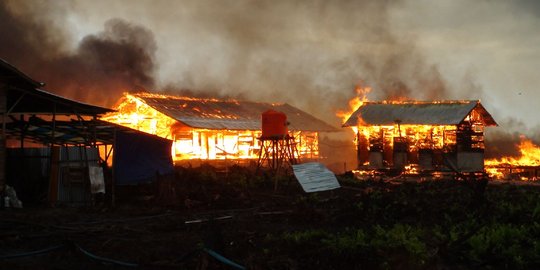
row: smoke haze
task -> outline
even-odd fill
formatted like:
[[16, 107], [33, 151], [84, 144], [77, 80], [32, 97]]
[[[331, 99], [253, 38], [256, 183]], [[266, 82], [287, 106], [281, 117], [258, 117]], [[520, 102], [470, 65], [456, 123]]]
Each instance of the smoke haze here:
[[[411, 40], [398, 38], [393, 34], [389, 14], [390, 9], [398, 3], [393, 1], [236, 1], [230, 5], [218, 6], [215, 1], [186, 1], [178, 3], [160, 3], [140, 2], [135, 4], [124, 2], [124, 7], [135, 14], [140, 13], [142, 8], [147, 9], [148, 26], [134, 16], [136, 23], [124, 19], [104, 17], [103, 29], [86, 35], [74, 42], [70, 36], [71, 26], [67, 26], [70, 12], [82, 12], [81, 17], [101, 15], [86, 12], [111, 9], [106, 3], [71, 2], [67, 7], [59, 4], [46, 7], [48, 3], [37, 1], [32, 5], [9, 0], [2, 8], [2, 16], [11, 19], [2, 29], [7, 36], [13, 36], [10, 46], [1, 49], [2, 55], [35, 78], [47, 83], [47, 89], [74, 98], [107, 106], [123, 91], [144, 89], [173, 92], [183, 90], [195, 95], [225, 96], [256, 100], [268, 100], [291, 103], [336, 124], [335, 111], [343, 106], [354, 94], [355, 85], [361, 81], [379, 90], [373, 93], [375, 99], [396, 98], [400, 97], [440, 99], [446, 96], [446, 85], [436, 65], [428, 65]], [[156, 60], [157, 45], [151, 28], [156, 30], [164, 41], [158, 45], [167, 53]], [[163, 18], [158, 17], [169, 9], [178, 11], [173, 19], [169, 13]], [[162, 62], [163, 70], [158, 72], [157, 65]]]
[[[535, 116], [540, 82], [535, 70], [540, 62], [540, 35], [535, 35], [540, 26], [540, 5], [533, 1], [408, 1], [362, 1], [340, 0], [290, 1], [254, 1], [246, 0], [224, 1], [196, 0], [174, 1], [127, 0], [107, 1], [44, 1], [38, 0], [20, 1], [8, 0], [0, 3], [0, 34], [7, 38], [0, 45], [0, 56], [35, 79], [46, 83], [46, 89], [70, 98], [103, 106], [111, 106], [124, 91], [145, 90], [198, 96], [231, 97], [256, 101], [285, 102], [302, 109], [336, 126], [340, 126], [342, 120], [335, 116], [335, 112], [346, 107], [359, 84], [373, 88], [368, 99], [482, 99], [484, 105], [499, 123], [509, 124], [510, 133], [492, 132], [487, 135], [504, 138], [516, 131], [522, 131], [537, 139], [540, 122]], [[526, 123], [526, 130], [519, 130], [512, 119]]]

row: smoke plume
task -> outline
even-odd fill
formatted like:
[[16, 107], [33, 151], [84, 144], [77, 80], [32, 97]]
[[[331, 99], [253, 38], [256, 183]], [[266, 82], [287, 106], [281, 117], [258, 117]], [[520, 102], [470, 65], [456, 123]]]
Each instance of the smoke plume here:
[[[212, 1], [204, 1], [173, 3], [118, 1], [115, 5], [100, 1], [72, 1], [70, 5], [48, 4], [39, 1], [22, 3], [15, 1], [4, 2], [0, 8], [0, 15], [5, 19], [0, 30], [4, 36], [11, 36], [10, 43], [0, 45], [0, 55], [36, 79], [45, 82], [48, 90], [79, 100], [110, 106], [122, 91], [148, 90], [191, 94], [197, 96], [231, 97], [261, 101], [286, 102], [305, 110], [337, 126], [341, 124], [334, 112], [347, 106], [347, 101], [355, 95], [355, 87], [360, 81], [373, 88], [372, 99], [442, 99], [447, 97], [447, 85], [437, 66], [428, 62], [416, 46], [414, 38], [394, 33], [390, 13], [401, 1], [349, 1], [345, 0], [297, 2], [293, 1], [237, 1], [231, 5], [221, 6]], [[70, 14], [76, 12], [81, 17], [99, 17], [105, 24], [101, 31], [75, 40], [73, 32], [78, 30], [77, 25], [70, 25]], [[144, 17], [144, 24], [132, 22]], [[156, 41], [154, 34], [157, 30], [160, 38]]]
[[[45, 89], [58, 94], [81, 101], [104, 106], [109, 106], [120, 97], [123, 91], [142, 89], [152, 89], [155, 85], [153, 74], [156, 68], [155, 57], [157, 46], [152, 32], [145, 28], [120, 19], [111, 19], [105, 22], [102, 32], [85, 36], [78, 44], [74, 50], [67, 50], [67, 38], [62, 29], [53, 24], [43, 24], [43, 18], [33, 17], [29, 10], [22, 9], [20, 14], [15, 14], [16, 10], [10, 9], [9, 2], [1, 2], [0, 7], [0, 17], [4, 19], [0, 23], [0, 35], [7, 37], [5, 42], [0, 43], [0, 56], [33, 78], [46, 84]], [[20, 8], [26, 7], [14, 6]]]
[[[534, 103], [533, 90], [523, 89], [539, 78], [527, 64], [537, 59], [537, 38], [521, 31], [538, 28], [538, 17], [523, 12], [519, 23], [512, 17], [503, 17], [508, 11], [532, 11], [518, 3], [510, 4], [505, 1], [472, 4], [467, 2], [435, 3], [416, 1], [325, 0], [299, 1], [280, 0], [270, 1], [237, 0], [224, 3], [208, 0], [165, 1], [97, 0], [45, 1], [33, 0], [23, 1], [7, 0], [0, 3], [0, 34], [5, 37], [0, 46], [0, 56], [37, 80], [47, 84], [46, 89], [67, 97], [103, 106], [111, 106], [123, 91], [145, 90], [197, 96], [230, 97], [255, 101], [287, 102], [339, 128], [342, 120], [335, 116], [336, 111], [346, 109], [349, 100], [355, 96], [357, 84], [373, 88], [367, 97], [371, 100], [394, 99], [478, 99], [483, 96], [487, 108], [497, 119], [507, 107], [517, 107], [516, 102]], [[505, 93], [492, 94], [491, 88], [500, 87], [498, 77], [514, 70], [526, 79], [503, 80]], [[520, 87], [519, 94], [509, 95], [508, 85]], [[498, 141], [488, 133], [488, 147]], [[515, 136], [496, 135], [515, 142]], [[533, 107], [521, 105], [520, 110]], [[502, 31], [489, 31], [493, 27]]]

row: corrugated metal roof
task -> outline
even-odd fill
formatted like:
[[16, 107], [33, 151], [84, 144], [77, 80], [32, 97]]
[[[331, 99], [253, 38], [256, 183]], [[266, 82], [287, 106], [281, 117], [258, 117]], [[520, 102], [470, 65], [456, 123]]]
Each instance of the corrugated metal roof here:
[[99, 144], [108, 144], [110, 145], [114, 143], [115, 132], [122, 133], [138, 134], [142, 136], [147, 136], [157, 140], [169, 140], [155, 135], [150, 134], [113, 123], [100, 120], [78, 121], [57, 121], [53, 122], [40, 119], [34, 120], [14, 120], [6, 124], [6, 136], [11, 139], [18, 140], [23, 136], [28, 140], [45, 144], [70, 145], [89, 145], [94, 141]]
[[28, 89], [32, 89], [41, 87], [45, 84], [34, 80], [24, 73], [4, 60], [0, 58], [0, 81], [7, 85], [17, 87]]
[[54, 94], [41, 89], [34, 89], [30, 91], [20, 90], [26, 93], [21, 99], [21, 93], [15, 93], [19, 91], [10, 91], [7, 96], [7, 100], [8, 104], [14, 104], [10, 113], [25, 113], [48, 114], [61, 114], [74, 115], [78, 114], [83, 115], [98, 115], [115, 111], [111, 109], [77, 101]]
[[460, 123], [474, 110], [481, 114], [486, 126], [495, 126], [497, 124], [492, 117], [479, 102], [475, 100], [469, 101], [453, 101], [431, 102], [410, 102], [391, 104], [392, 103], [367, 102], [358, 108], [343, 125], [344, 127], [349, 126], [355, 126], [359, 123], [363, 123], [363, 125], [393, 125], [399, 120], [401, 124], [432, 125], [456, 125]]
[[76, 101], [59, 96], [38, 88], [44, 86], [44, 83], [37, 82], [7, 62], [0, 58], [0, 83], [7, 86], [6, 103], [6, 107], [9, 108], [9, 113], [16, 114], [22, 113], [35, 114], [45, 114], [92, 115], [104, 114], [113, 110]]
[[265, 111], [271, 109], [285, 113], [288, 121], [290, 130], [305, 131], [338, 131], [336, 128], [288, 104], [275, 104], [256, 102], [229, 100], [205, 99], [199, 99], [184, 97], [141, 94], [132, 94], [141, 100], [145, 103], [158, 111], [193, 128], [218, 129], [243, 130], [257, 130], [261, 129], [261, 114]]

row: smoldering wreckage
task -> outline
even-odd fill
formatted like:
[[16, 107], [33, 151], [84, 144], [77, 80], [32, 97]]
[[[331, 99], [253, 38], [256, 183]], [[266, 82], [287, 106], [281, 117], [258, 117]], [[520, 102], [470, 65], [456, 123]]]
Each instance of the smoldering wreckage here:
[[[157, 195], [170, 194], [179, 171], [209, 165], [221, 172], [228, 172], [233, 168], [244, 168], [248, 175], [263, 175], [269, 180], [274, 191], [279, 188], [278, 175], [294, 175], [305, 192], [312, 192], [335, 189], [340, 187], [335, 175], [324, 166], [325, 158], [320, 146], [321, 133], [352, 130], [358, 160], [351, 172], [357, 180], [421, 181], [426, 179], [521, 180], [538, 180], [540, 167], [539, 148], [525, 139], [519, 147], [523, 157], [485, 160], [484, 129], [498, 124], [478, 100], [434, 101], [360, 101], [345, 114], [342, 129], [337, 128], [293, 106], [286, 104], [178, 96], [149, 93], [125, 93], [113, 108], [105, 108], [75, 101], [42, 90], [43, 84], [34, 80], [2, 59], [0, 63], [0, 107], [3, 117], [0, 150], [0, 185], [3, 208], [20, 207], [27, 202], [32, 205], [92, 207], [100, 203], [114, 206], [124, 196], [128, 198], [151, 184], [160, 183]], [[233, 267], [242, 268], [209, 248], [208, 254]], [[186, 223], [208, 222], [209, 218], [197, 218]], [[186, 207], [192, 204], [186, 195], [184, 202]], [[231, 218], [225, 215], [216, 219]], [[80, 247], [80, 251], [90, 254]], [[94, 255], [99, 260], [107, 260]]]

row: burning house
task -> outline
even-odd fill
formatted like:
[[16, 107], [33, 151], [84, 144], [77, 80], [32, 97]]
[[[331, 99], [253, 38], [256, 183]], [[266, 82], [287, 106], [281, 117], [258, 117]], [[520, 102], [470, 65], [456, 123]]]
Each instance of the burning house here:
[[115, 106], [116, 112], [106, 115], [101, 119], [169, 139], [173, 141], [171, 152], [173, 159], [177, 164], [227, 160], [242, 161], [258, 159], [261, 149], [261, 113], [271, 110], [283, 112], [287, 117], [289, 136], [293, 137], [298, 157], [304, 159], [316, 159], [320, 158], [318, 143], [319, 132], [327, 132], [338, 131], [334, 127], [288, 104], [277, 104], [230, 100], [208, 99], [144, 93], [130, 94], [126, 93]]
[[378, 169], [417, 170], [421, 171], [444, 170], [450, 170], [462, 172], [480, 172], [484, 170], [484, 128], [488, 126], [497, 126], [496, 122], [479, 101], [446, 101], [424, 102], [415, 101], [405, 102], [363, 102], [359, 108], [353, 112], [342, 126], [351, 127], [355, 131], [356, 139], [358, 164], [360, 168]]

